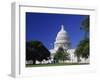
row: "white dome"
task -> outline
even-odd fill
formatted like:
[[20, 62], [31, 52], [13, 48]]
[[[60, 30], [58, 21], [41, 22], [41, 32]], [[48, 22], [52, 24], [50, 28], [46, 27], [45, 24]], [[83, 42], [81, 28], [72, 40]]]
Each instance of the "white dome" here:
[[61, 26], [61, 30], [58, 32], [55, 43], [55, 49], [59, 49], [57, 48], [61, 47], [65, 49], [68, 49], [70, 44], [67, 32], [64, 30], [64, 26], [62, 24]]

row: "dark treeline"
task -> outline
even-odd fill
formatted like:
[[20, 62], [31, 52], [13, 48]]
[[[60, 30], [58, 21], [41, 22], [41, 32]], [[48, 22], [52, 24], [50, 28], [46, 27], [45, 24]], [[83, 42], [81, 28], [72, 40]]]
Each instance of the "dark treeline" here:
[[34, 65], [36, 62], [36, 60], [40, 62], [44, 60], [49, 60], [50, 58], [50, 53], [46, 47], [44, 46], [42, 42], [38, 41], [28, 41], [30, 42], [26, 42], [26, 59], [27, 61], [32, 60]]

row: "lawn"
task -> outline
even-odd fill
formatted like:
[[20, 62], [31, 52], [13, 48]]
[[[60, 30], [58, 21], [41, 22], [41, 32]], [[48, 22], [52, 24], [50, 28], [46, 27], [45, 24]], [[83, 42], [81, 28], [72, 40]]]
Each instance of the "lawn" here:
[[88, 65], [90, 63], [56, 63], [54, 64], [27, 64], [26, 67], [41, 67], [54, 66], [62, 66], [75, 65]]

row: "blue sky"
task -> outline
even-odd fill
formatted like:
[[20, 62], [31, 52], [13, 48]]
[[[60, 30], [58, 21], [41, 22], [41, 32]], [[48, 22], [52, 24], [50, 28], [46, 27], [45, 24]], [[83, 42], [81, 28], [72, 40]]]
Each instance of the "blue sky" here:
[[81, 30], [80, 31], [81, 23], [84, 19], [86, 16], [87, 15], [82, 15], [66, 14], [58, 14], [42, 13], [35, 13], [27, 12], [26, 15], [26, 41], [37, 40], [41, 41], [48, 49], [50, 49], [54, 47], [54, 44], [53, 46], [56, 36], [60, 29], [62, 24], [63, 24], [65, 29], [68, 33], [68, 35], [70, 39], [71, 44], [71, 48], [76, 48], [78, 43], [79, 43], [79, 42], [84, 36], [84, 32], [85, 31]]

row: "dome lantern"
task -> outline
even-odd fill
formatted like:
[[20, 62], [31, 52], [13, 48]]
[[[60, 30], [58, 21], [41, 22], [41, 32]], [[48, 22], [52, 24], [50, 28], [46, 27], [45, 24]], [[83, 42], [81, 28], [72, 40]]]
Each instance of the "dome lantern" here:
[[61, 30], [64, 31], [64, 27], [65, 26], [61, 25]]

